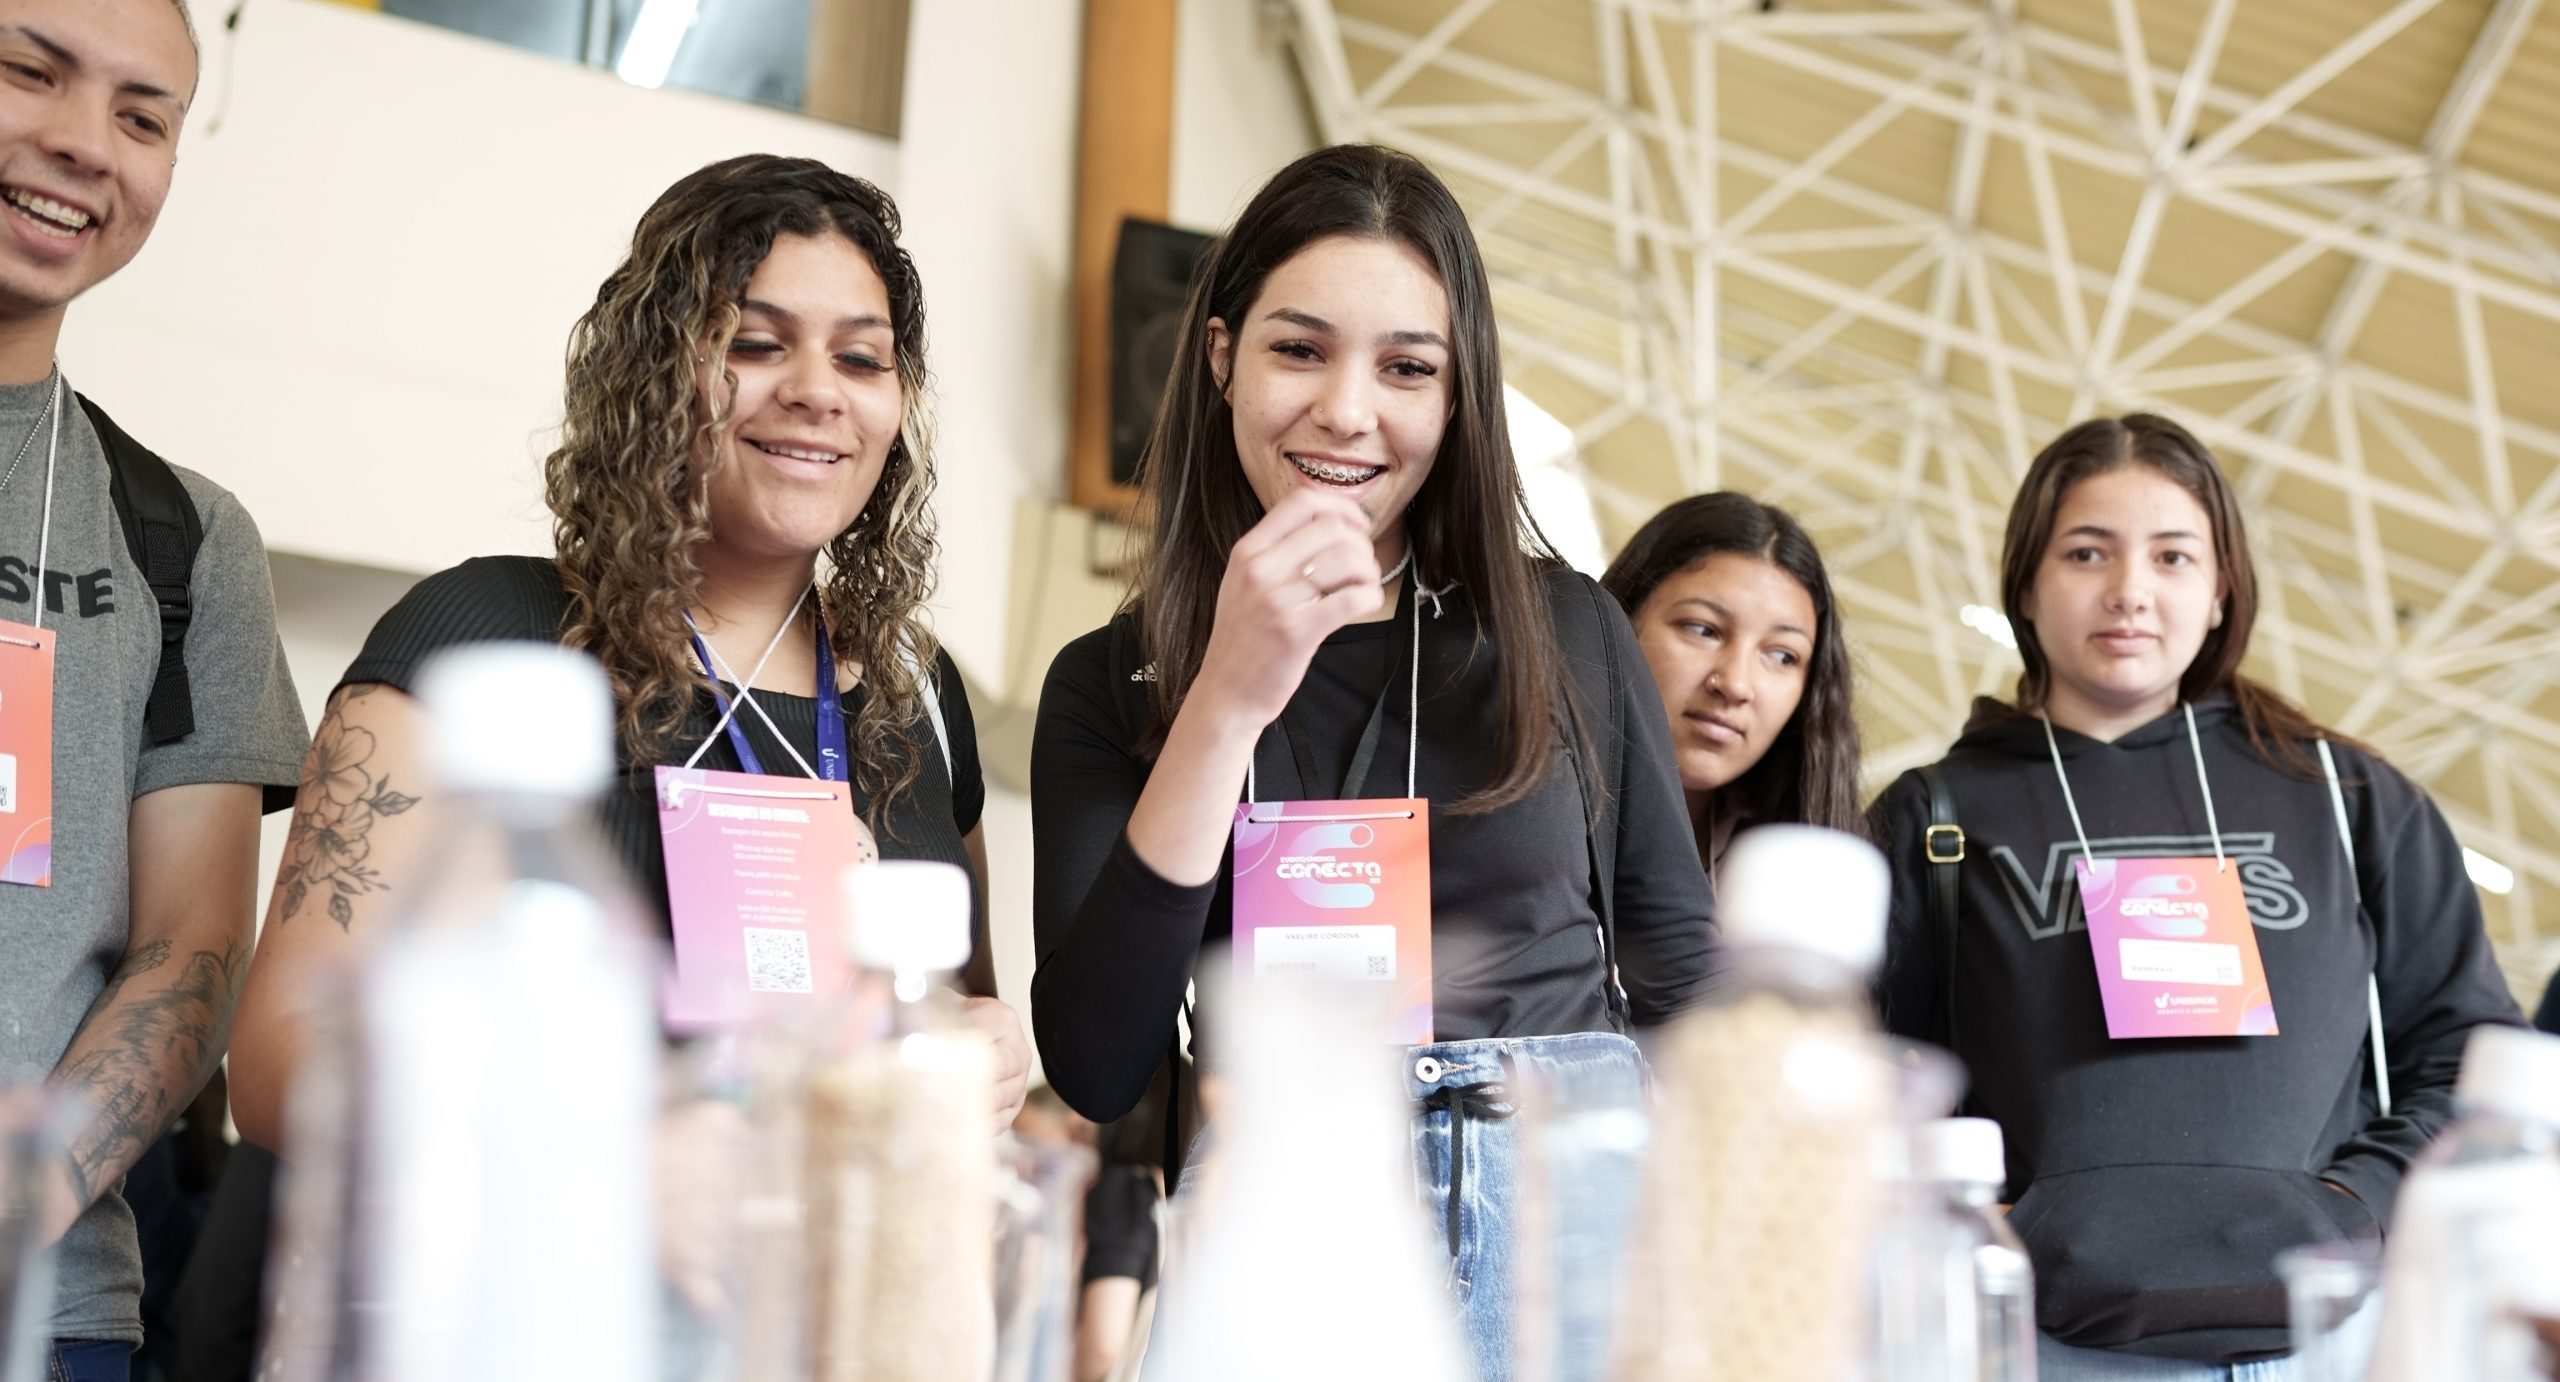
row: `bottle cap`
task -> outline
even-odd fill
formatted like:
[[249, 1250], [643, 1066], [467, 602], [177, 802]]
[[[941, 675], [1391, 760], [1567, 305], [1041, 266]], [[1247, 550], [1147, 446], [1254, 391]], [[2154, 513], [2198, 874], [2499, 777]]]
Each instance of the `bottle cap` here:
[[1728, 944], [1787, 946], [1823, 954], [1861, 972], [1872, 971], [1882, 957], [1891, 883], [1886, 860], [1872, 845], [1844, 832], [1804, 825], [1771, 825], [1745, 831], [1734, 840], [1727, 854], [1718, 891], [1718, 924]]
[[589, 797], [602, 793], [615, 769], [612, 696], [601, 666], [589, 655], [535, 642], [492, 642], [457, 647], [433, 656], [419, 677], [416, 691], [428, 717], [427, 739], [437, 777], [451, 791]]
[[1928, 1182], [1999, 1186], [2007, 1181], [2002, 1130], [1996, 1122], [1981, 1118], [1947, 1118], [1922, 1124], [1912, 1129], [1911, 1170], [1914, 1179]]
[[2474, 1028], [2467, 1042], [2456, 1087], [2456, 1097], [2464, 1103], [2544, 1123], [2560, 1126], [2560, 1037], [2518, 1027], [2485, 1025]]
[[957, 971], [967, 963], [971, 950], [971, 886], [968, 873], [949, 863], [915, 860], [885, 860], [853, 867], [845, 873], [844, 886], [848, 909], [848, 945], [857, 965], [890, 972]]

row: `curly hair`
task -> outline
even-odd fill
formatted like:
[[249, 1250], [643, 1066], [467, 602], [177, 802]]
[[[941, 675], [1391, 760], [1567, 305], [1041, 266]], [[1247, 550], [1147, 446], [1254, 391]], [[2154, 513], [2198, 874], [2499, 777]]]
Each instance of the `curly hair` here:
[[920, 771], [911, 731], [924, 712], [923, 674], [938, 646], [920, 616], [933, 584], [938, 548], [928, 503], [934, 485], [922, 292], [891, 198], [870, 183], [807, 159], [752, 154], [711, 164], [675, 183], [642, 216], [625, 259], [606, 279], [569, 338], [561, 441], [544, 462], [558, 568], [569, 606], [561, 641], [602, 661], [616, 696], [618, 731], [633, 761], [648, 761], [677, 733], [709, 679], [688, 660], [686, 614], [703, 584], [694, 550], [713, 535], [705, 482], [726, 452], [739, 381], [723, 366], [715, 392], [705, 396], [697, 361], [727, 358], [749, 281], [778, 236], [841, 236], [862, 252], [886, 285], [903, 408], [900, 432], [866, 507], [825, 549], [819, 600], [836, 657], [859, 666], [871, 693], [860, 699], [851, 736], [852, 766], [877, 826]]

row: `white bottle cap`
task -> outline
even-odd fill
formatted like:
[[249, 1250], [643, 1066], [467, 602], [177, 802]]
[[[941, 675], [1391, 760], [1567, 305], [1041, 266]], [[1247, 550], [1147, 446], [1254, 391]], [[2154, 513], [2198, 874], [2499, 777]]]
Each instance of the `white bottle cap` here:
[[2485, 1025], [2474, 1028], [2467, 1042], [2456, 1087], [2456, 1097], [2464, 1103], [2548, 1124], [2560, 1125], [2560, 1037], [2517, 1027]]
[[2000, 1186], [2008, 1180], [2001, 1127], [1993, 1120], [1978, 1118], [1947, 1118], [1922, 1124], [1912, 1130], [1911, 1167], [1913, 1178], [1924, 1182]]
[[428, 743], [436, 774], [444, 786], [454, 791], [580, 797], [597, 796], [610, 781], [615, 762], [612, 695], [600, 665], [586, 654], [534, 642], [495, 642], [460, 646], [433, 656], [417, 680], [418, 697], [428, 715]]
[[971, 887], [968, 872], [950, 863], [915, 860], [884, 860], [847, 869], [843, 882], [848, 906], [848, 945], [857, 965], [888, 972], [957, 971], [967, 963], [971, 950]]
[[1845, 832], [1804, 825], [1771, 825], [1744, 831], [1729, 847], [1718, 892], [1717, 915], [1723, 940], [1734, 945], [1782, 945], [1820, 953], [1861, 972], [1872, 971], [1882, 956], [1891, 882], [1886, 860], [1873, 846]]

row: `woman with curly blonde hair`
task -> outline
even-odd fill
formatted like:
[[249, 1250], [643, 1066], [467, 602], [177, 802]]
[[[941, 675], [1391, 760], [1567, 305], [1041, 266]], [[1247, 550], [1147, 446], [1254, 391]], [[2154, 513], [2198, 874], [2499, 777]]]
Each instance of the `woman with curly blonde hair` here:
[[969, 1013], [1000, 1047], [991, 1117], [1006, 1123], [1022, 1099], [1028, 1052], [1015, 1014], [995, 999], [986, 935], [983, 797], [972, 720], [957, 671], [920, 619], [936, 556], [922, 292], [891, 201], [873, 185], [809, 160], [753, 155], [711, 164], [673, 185], [651, 208], [570, 338], [560, 444], [545, 463], [555, 556], [478, 558], [424, 580], [379, 622], [335, 692], [307, 763], [290, 839], [232, 1041], [234, 1108], [244, 1136], [274, 1148], [302, 1037], [306, 1002], [351, 935], [399, 906], [440, 802], [420, 792], [421, 722], [408, 690], [432, 653], [489, 639], [555, 641], [601, 660], [615, 692], [621, 779], [603, 802], [600, 822], [642, 897], [666, 898], [652, 774], [660, 763], [847, 779], [867, 834], [883, 855], [962, 863], [976, 880]]

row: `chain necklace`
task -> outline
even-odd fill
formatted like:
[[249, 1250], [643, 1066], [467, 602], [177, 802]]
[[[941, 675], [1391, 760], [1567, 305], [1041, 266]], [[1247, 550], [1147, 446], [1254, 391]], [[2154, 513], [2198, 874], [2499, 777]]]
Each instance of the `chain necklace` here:
[[[4, 492], [17, 474], [36, 437], [42, 433], [59, 399], [60, 389], [48, 386], [46, 404], [16, 452], [5, 476], [0, 476], [0, 492]], [[54, 385], [59, 375], [58, 362], [49, 372], [44, 382], [49, 386]]]

